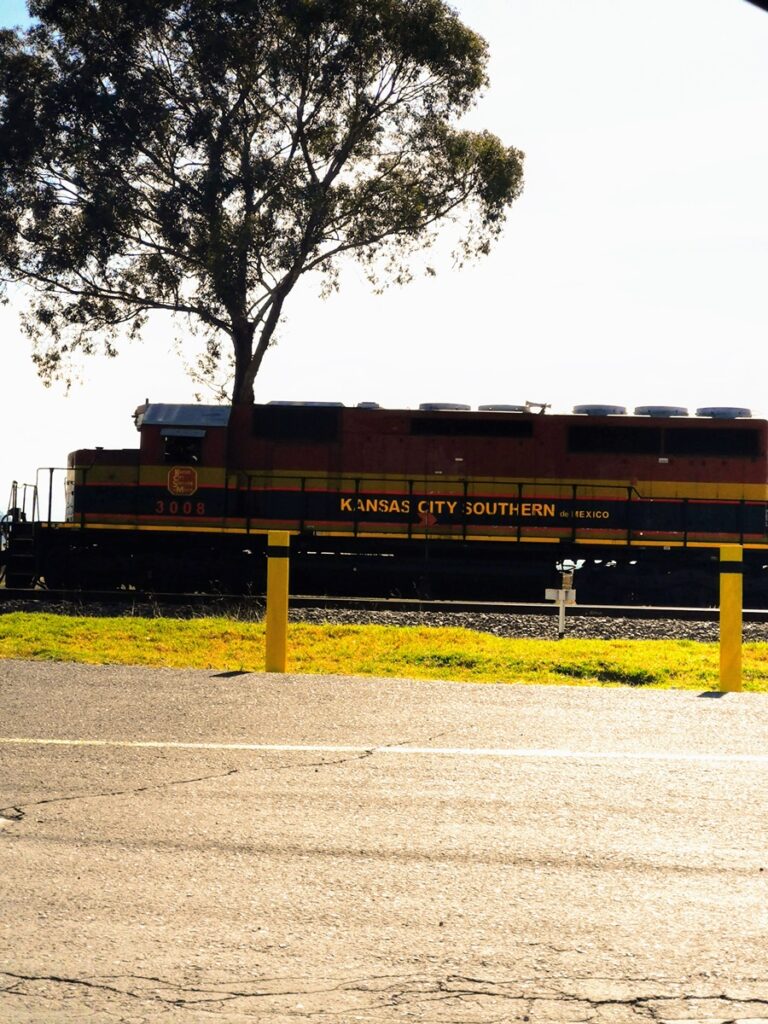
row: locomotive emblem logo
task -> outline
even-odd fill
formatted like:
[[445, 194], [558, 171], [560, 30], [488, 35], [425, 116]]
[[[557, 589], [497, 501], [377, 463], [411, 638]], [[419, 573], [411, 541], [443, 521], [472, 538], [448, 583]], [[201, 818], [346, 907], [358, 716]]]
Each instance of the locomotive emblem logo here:
[[191, 496], [197, 491], [198, 487], [197, 471], [191, 467], [172, 467], [168, 473], [167, 488], [170, 493], [175, 496]]

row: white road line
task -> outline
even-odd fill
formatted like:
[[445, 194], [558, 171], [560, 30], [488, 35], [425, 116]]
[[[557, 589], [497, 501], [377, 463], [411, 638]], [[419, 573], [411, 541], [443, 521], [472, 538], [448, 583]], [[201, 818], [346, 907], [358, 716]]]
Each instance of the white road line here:
[[158, 741], [21, 737], [0, 737], [0, 746], [35, 746], [222, 751], [242, 751], [260, 753], [300, 753], [363, 754], [367, 753], [430, 756], [523, 759], [626, 760], [768, 764], [768, 754], [728, 753], [693, 753], [662, 751], [582, 751], [563, 748], [505, 748], [441, 747], [397, 745], [288, 744]]

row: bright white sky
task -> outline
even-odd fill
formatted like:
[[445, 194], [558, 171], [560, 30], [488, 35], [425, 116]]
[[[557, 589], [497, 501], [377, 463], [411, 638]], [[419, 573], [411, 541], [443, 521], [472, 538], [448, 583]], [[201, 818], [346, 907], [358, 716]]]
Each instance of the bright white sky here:
[[[426, 401], [517, 404], [530, 400], [552, 403], [553, 411], [568, 411], [577, 403], [645, 404], [742, 405], [768, 416], [768, 14], [739, 0], [453, 0], [466, 22], [489, 41], [491, 86], [470, 120], [526, 152], [526, 190], [512, 211], [503, 237], [489, 259], [457, 272], [445, 263], [438, 275], [376, 296], [355, 269], [344, 277], [340, 294], [323, 301], [311, 287], [292, 297], [278, 346], [269, 352], [257, 383], [257, 399], [374, 400], [391, 407], [410, 407]], [[37, 466], [64, 465], [68, 451], [87, 446], [134, 447], [137, 440], [130, 414], [146, 397], [159, 402], [192, 401], [195, 390], [171, 347], [168, 325], [158, 322], [140, 347], [125, 345], [118, 360], [85, 362], [82, 383], [65, 398], [62, 388], [45, 389], [38, 381], [13, 309], [0, 309], [3, 344], [0, 449], [0, 503], [4, 507], [11, 479], [32, 480]], [[23, 0], [0, 0], [0, 24], [16, 24], [24, 18]]]

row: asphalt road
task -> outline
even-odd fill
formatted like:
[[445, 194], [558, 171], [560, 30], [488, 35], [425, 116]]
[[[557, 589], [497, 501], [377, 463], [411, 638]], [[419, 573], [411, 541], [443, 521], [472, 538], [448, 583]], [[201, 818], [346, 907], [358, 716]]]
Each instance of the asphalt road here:
[[198, 672], [0, 662], [0, 1021], [15, 1024], [263, 1022], [431, 1022], [449, 1024], [508, 1022], [768, 1021], [768, 699], [759, 695], [486, 685]]

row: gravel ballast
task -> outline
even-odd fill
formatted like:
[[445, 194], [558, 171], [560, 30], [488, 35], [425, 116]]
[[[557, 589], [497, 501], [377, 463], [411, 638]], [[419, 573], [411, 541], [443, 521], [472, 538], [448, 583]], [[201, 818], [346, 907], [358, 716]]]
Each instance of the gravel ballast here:
[[[381, 625], [407, 626], [458, 627], [486, 632], [499, 637], [557, 639], [558, 631], [557, 615], [506, 614], [473, 612], [366, 612], [335, 610], [299, 609], [291, 613], [291, 621], [347, 623], [352, 624], [374, 623]], [[642, 619], [619, 617], [572, 615], [566, 617], [565, 638], [618, 639], [682, 639], [716, 643], [719, 639], [719, 627], [717, 621], [692, 621], [676, 619]], [[746, 641], [768, 641], [768, 625], [761, 623], [744, 623], [742, 638]]]

